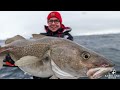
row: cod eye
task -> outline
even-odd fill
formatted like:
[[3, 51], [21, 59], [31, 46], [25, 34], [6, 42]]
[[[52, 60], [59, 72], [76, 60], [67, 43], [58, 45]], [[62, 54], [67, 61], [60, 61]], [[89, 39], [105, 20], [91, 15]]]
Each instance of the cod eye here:
[[82, 56], [82, 58], [86, 60], [90, 58], [90, 53], [86, 52], [83, 52], [81, 56]]

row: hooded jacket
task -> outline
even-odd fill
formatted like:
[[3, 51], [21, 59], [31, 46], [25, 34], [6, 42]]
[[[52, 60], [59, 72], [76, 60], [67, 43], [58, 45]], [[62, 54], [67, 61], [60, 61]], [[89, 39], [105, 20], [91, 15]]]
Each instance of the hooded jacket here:
[[72, 29], [70, 27], [66, 27], [62, 24], [61, 28], [56, 31], [57, 32], [51, 32], [53, 31], [49, 30], [48, 26], [45, 25], [45, 27], [44, 25], [46, 33], [40, 33], [40, 34], [48, 36], [57, 37], [59, 37], [71, 40], [73, 41], [73, 36], [68, 32], [71, 32]]

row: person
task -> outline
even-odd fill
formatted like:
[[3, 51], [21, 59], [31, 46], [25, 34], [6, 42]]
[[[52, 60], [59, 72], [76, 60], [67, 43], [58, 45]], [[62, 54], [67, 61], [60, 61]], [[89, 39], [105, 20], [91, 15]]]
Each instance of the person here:
[[60, 13], [55, 11], [51, 12], [47, 17], [47, 22], [48, 26], [45, 25], [45, 27], [44, 25], [46, 33], [40, 33], [40, 34], [48, 36], [57, 37], [65, 38], [73, 41], [73, 36], [68, 32], [71, 32], [72, 29], [69, 27], [65, 27], [63, 23], [62, 25], [62, 18]]
[[[47, 32], [43, 33], [40, 33], [40, 34], [48, 36], [57, 37], [64, 38], [70, 40], [74, 41], [73, 40], [73, 37], [70, 33], [72, 29], [70, 27], [66, 27], [62, 22], [62, 18], [60, 13], [56, 11], [53, 11], [49, 13], [47, 17], [47, 22], [48, 26], [44, 25], [45, 31]], [[43, 79], [41, 78], [34, 76], [33, 75], [33, 79]], [[43, 78], [46, 79], [51, 78], [49, 77], [47, 78]]]
[[[48, 26], [45, 25], [44, 27], [46, 32], [44, 33], [40, 33], [40, 34], [48, 36], [57, 37], [64, 38], [70, 40], [74, 41], [73, 40], [73, 37], [70, 33], [72, 29], [69, 27], [64, 26], [64, 24], [62, 22], [62, 18], [60, 13], [56, 11], [53, 11], [49, 13], [47, 17], [47, 22]], [[14, 66], [14, 63], [9, 54], [7, 54], [4, 60], [4, 62], [8, 62], [5, 64], [9, 66]], [[32, 76], [34, 80], [35, 79], [49, 79], [50, 77], [45, 78], [35, 77], [37, 76]]]

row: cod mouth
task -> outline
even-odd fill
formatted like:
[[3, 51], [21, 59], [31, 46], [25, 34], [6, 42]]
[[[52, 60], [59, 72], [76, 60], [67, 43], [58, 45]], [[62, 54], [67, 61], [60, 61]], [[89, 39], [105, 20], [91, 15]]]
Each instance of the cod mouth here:
[[100, 67], [96, 68], [93, 68], [88, 70], [87, 72], [87, 76], [91, 79], [99, 79], [100, 78], [107, 73], [112, 71], [113, 69], [113, 67]]

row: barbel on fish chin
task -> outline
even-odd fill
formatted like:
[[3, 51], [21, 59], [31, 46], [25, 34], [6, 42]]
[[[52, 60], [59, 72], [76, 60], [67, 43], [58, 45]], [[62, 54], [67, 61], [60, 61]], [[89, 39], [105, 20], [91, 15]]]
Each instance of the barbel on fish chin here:
[[22, 69], [20, 70], [22, 70], [34, 76], [43, 77], [48, 77], [53, 75], [54, 76], [61, 79], [75, 79], [88, 76], [90, 78], [98, 78], [102, 77], [105, 73], [110, 72], [113, 68], [114, 64], [108, 60], [103, 56], [98, 54], [97, 53], [82, 46], [72, 41], [61, 38], [53, 37], [49, 37], [47, 36], [43, 37], [43, 36], [39, 38], [39, 36], [38, 34], [36, 39], [34, 39], [35, 35], [34, 35], [33, 39], [28, 40], [24, 39], [16, 40], [14, 36], [13, 38], [13, 42], [9, 43], [5, 46], [0, 49], [0, 54], [4, 55], [9, 52], [11, 56], [15, 61], [15, 65], [16, 65]]

